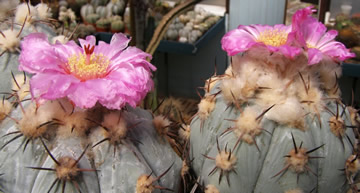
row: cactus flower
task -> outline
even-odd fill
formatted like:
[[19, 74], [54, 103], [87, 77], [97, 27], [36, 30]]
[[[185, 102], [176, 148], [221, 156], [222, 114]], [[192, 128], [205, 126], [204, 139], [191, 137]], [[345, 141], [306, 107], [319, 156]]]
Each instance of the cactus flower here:
[[147, 92], [151, 90], [154, 85], [151, 78], [152, 72], [157, 69], [150, 63], [146, 59], [152, 56], [135, 47], [127, 46], [130, 40], [123, 34], [114, 34], [110, 44], [102, 42], [95, 46], [96, 41], [94, 36], [87, 36], [86, 39], [79, 39], [81, 47], [73, 41], [63, 44], [59, 43], [53, 44], [49, 43], [45, 34], [39, 33], [34, 33], [24, 38], [21, 44], [21, 53], [19, 59], [20, 62], [19, 69], [26, 72], [35, 74], [30, 80], [31, 94], [33, 98], [40, 103], [47, 100], [53, 100], [59, 98], [67, 97], [77, 106], [81, 108], [92, 108], [97, 102], [110, 109], [119, 109], [128, 104], [135, 107], [139, 101], [143, 99]]
[[289, 58], [293, 58], [301, 53], [301, 49], [297, 47], [291, 46], [288, 36], [291, 31], [291, 26], [286, 26], [282, 24], [274, 25], [276, 26], [261, 25], [255, 24], [257, 25], [253, 25], [245, 26], [241, 25], [236, 29], [230, 31], [225, 35], [221, 41], [222, 47], [227, 53], [231, 56], [238, 54], [238, 53], [246, 51], [254, 47], [262, 46], [267, 48], [271, 52], [281, 52], [285, 56]]
[[300, 46], [304, 47], [307, 52], [308, 58], [308, 64], [311, 65], [318, 63], [325, 57], [329, 57], [334, 60], [339, 61], [343, 61], [347, 59], [355, 56], [355, 54], [350, 52], [343, 44], [339, 42], [334, 40], [337, 35], [338, 34], [336, 30], [329, 30], [328, 32], [326, 26], [320, 22], [318, 22], [316, 18], [311, 17], [311, 15], [314, 11], [311, 6], [300, 10], [295, 13], [292, 19], [292, 31], [296, 33], [296, 38]]

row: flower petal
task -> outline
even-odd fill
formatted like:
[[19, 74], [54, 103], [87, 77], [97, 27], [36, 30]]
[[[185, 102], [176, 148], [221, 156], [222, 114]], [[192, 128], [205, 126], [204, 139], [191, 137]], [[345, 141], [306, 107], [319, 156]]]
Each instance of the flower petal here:
[[[99, 46], [95, 46], [95, 36], [89, 36], [84, 40], [79, 40], [82, 46], [89, 45], [95, 47], [96, 54], [103, 54], [110, 62], [109, 66], [105, 66], [102, 76], [96, 76], [84, 79], [77, 79], [77, 71], [72, 71], [67, 68], [69, 64], [69, 58], [73, 60], [72, 67], [81, 69], [83, 73], [90, 73], [97, 72], [98, 63], [84, 63], [83, 54], [78, 54], [84, 52], [83, 48], [71, 41], [66, 44], [49, 44], [44, 34], [34, 34], [24, 39], [23, 46], [25, 51], [21, 53], [21, 63], [19, 68], [35, 74], [30, 81], [31, 87], [31, 94], [38, 102], [60, 98], [67, 97], [77, 106], [83, 108], [92, 108], [97, 102], [111, 109], [119, 109], [128, 104], [135, 106], [146, 96], [147, 92], [153, 88], [152, 75], [151, 71], [157, 68], [147, 61], [152, 56], [135, 47], [128, 47], [129, 38], [122, 34], [115, 34], [110, 44], [101, 42]], [[92, 69], [84, 68], [79, 68], [84, 64], [91, 64]], [[76, 60], [78, 56], [82, 60]]]
[[130, 47], [128, 48], [112, 59], [109, 69], [113, 70], [117, 68], [122, 65], [122, 63], [126, 62], [130, 62], [134, 65], [140, 65], [146, 68], [148, 68], [154, 71], [155, 69], [156, 71], [156, 67], [154, 66], [145, 59], [150, 58], [151, 60], [152, 56], [151, 55], [135, 47]]
[[57, 73], [42, 73], [34, 75], [31, 79], [30, 82], [31, 93], [33, 97], [37, 98], [41, 98], [49, 100], [53, 100], [59, 98], [66, 97], [69, 93], [73, 92], [73, 85], [78, 84], [80, 81], [72, 76], [68, 75], [65, 75]]
[[225, 34], [221, 41], [222, 47], [222, 49], [226, 51], [230, 57], [231, 56], [232, 56], [247, 50], [256, 44], [254, 37], [246, 31], [242, 29], [234, 29]]
[[105, 100], [112, 99], [117, 96], [115, 95], [117, 94], [116, 87], [114, 81], [105, 79], [91, 79], [93, 80], [88, 80], [84, 82], [81, 82], [74, 86], [74, 92], [70, 93], [69, 92], [68, 98], [77, 106], [83, 108], [90, 108], [94, 106], [99, 100]]
[[314, 48], [309, 48], [307, 54], [308, 52], [308, 64], [311, 65], [316, 64], [320, 62], [322, 60], [323, 56], [322, 52], [318, 49]]
[[130, 39], [125, 35], [121, 33], [117, 33], [112, 36], [112, 38], [109, 44], [101, 41], [100, 40], [98, 45], [95, 49], [96, 54], [97, 53], [101, 53], [109, 58], [109, 60], [115, 60], [113, 59], [119, 55], [128, 45], [131, 39]]
[[[61, 71], [58, 65], [60, 64], [59, 59], [58, 61], [58, 56], [54, 50], [48, 42], [46, 35], [41, 33], [32, 33], [24, 38], [21, 44], [21, 52], [19, 58], [19, 70], [26, 71], [30, 73], [34, 73], [46, 71]], [[48, 65], [50, 64], [56, 64], [54, 65]]]
[[85, 46], [90, 45], [90, 47], [97, 45], [96, 44], [96, 40], [95, 36], [91, 35], [89, 36], [87, 36], [85, 40], [83, 39], [79, 39], [80, 44], [82, 48], [85, 48]]

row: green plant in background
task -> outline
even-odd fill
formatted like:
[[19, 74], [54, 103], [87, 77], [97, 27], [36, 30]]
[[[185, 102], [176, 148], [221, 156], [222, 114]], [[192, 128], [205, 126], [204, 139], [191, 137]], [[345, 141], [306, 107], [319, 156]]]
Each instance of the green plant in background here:
[[107, 6], [98, 6], [97, 5], [95, 13], [96, 12], [100, 17], [101, 18], [107, 18], [111, 16], [111, 12], [108, 11], [106, 7]]
[[83, 20], [85, 20], [86, 19], [88, 15], [96, 13], [95, 12], [94, 8], [91, 4], [87, 3], [89, 4], [86, 4], [81, 7], [80, 14]]
[[110, 19], [106, 18], [100, 18], [100, 19], [96, 21], [96, 28], [106, 31], [110, 29], [111, 23]]
[[227, 33], [222, 40], [222, 47], [231, 57], [231, 64], [224, 75], [213, 77], [207, 80], [205, 87], [206, 93], [199, 104], [199, 111], [191, 123], [190, 152], [191, 165], [204, 184], [213, 192], [335, 192], [357, 191], [355, 183], [358, 170], [355, 137], [351, 118], [356, 117], [354, 111], [349, 111], [341, 102], [338, 78], [341, 74], [341, 61], [354, 56], [344, 45], [333, 40], [337, 33], [333, 30], [326, 32], [326, 27], [310, 16], [313, 10], [309, 7], [297, 12], [293, 17], [292, 26], [278, 25], [273, 26], [259, 25], [241, 26]]
[[108, 4], [107, 3], [106, 7], [108, 11], [111, 15], [120, 15], [124, 12], [126, 7], [125, 2], [124, 0], [110, 0]]
[[95, 25], [97, 20], [101, 17], [97, 14], [90, 14], [85, 17], [86, 23], [87, 21], [90, 25], [91, 24]]
[[111, 26], [110, 28], [112, 32], [122, 32], [124, 29], [124, 22], [120, 20], [115, 20], [117, 21], [113, 21], [111, 22]]

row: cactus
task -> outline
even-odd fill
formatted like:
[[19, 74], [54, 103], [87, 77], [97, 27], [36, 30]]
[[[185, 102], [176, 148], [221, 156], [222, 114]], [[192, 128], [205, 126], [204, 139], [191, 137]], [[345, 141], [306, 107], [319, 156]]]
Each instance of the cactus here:
[[[152, 115], [146, 111], [129, 107], [125, 110], [108, 112], [107, 110], [95, 109], [84, 111], [76, 108], [72, 114], [72, 105], [67, 101], [60, 100], [47, 103], [39, 107], [38, 112], [34, 114], [34, 104], [30, 103], [25, 110], [26, 114], [22, 113], [20, 107], [11, 113], [11, 117], [18, 117], [20, 124], [14, 124], [13, 120], [7, 118], [1, 124], [1, 136], [6, 136], [0, 143], [2, 149], [0, 162], [2, 166], [3, 179], [2, 187], [5, 192], [23, 192], [24, 188], [30, 192], [48, 192], [51, 188], [53, 192], [60, 192], [61, 186], [65, 186], [65, 192], [88, 192], [135, 192], [136, 186], [140, 183], [136, 182], [142, 175], [149, 176], [154, 179], [170, 168], [158, 182], [153, 181], [154, 187], [159, 186], [174, 190], [178, 185], [178, 175], [181, 161], [173, 151], [168, 143], [157, 139], [157, 134], [152, 123]], [[23, 121], [30, 119], [47, 120], [58, 119], [59, 123], [42, 124], [47, 128], [38, 128], [44, 131], [43, 137], [33, 138], [18, 133], [10, 135], [20, 129]], [[60, 175], [62, 160], [69, 157], [78, 162], [75, 174]], [[90, 119], [92, 111], [98, 111], [96, 118], [101, 120], [104, 115], [101, 125]], [[20, 135], [19, 139], [11, 140]], [[51, 114], [50, 117], [43, 114]], [[88, 148], [85, 144], [91, 144]], [[47, 168], [52, 168], [49, 172]]]
[[126, 6], [124, 1], [122, 0], [111, 0], [106, 6], [107, 9], [109, 13], [115, 15], [119, 15], [124, 12]]
[[[355, 116], [340, 101], [338, 78], [341, 74], [341, 61], [354, 56], [344, 45], [334, 40], [334, 31], [326, 32], [325, 26], [309, 15], [313, 12], [310, 7], [298, 11], [294, 16], [292, 26], [277, 25], [273, 26], [259, 25], [241, 26], [227, 33], [222, 40], [222, 46], [231, 58], [231, 64], [224, 75], [216, 75], [207, 80], [204, 88], [206, 92], [199, 105], [198, 113], [191, 122], [190, 145], [190, 160], [193, 159], [192, 166], [196, 173], [207, 187], [215, 187], [220, 192], [320, 192], [346, 192], [350, 189], [355, 191], [356, 176], [359, 170], [355, 144], [354, 127], [350, 118]], [[318, 58], [311, 55], [316, 51]], [[318, 41], [323, 37], [326, 42]], [[311, 34], [316, 29], [320, 29]]]
[[101, 18], [97, 21], [96, 22], [96, 27], [98, 31], [106, 31], [110, 28], [111, 24], [110, 20], [106, 18]]
[[121, 32], [124, 30], [124, 22], [120, 20], [115, 20], [117, 21], [112, 21], [111, 24], [111, 28], [110, 28], [112, 33]]
[[[145, 60], [151, 56], [136, 48], [127, 46], [130, 40], [124, 34], [114, 34], [110, 44], [101, 43], [95, 47], [95, 36], [90, 36], [80, 41], [81, 47], [71, 41], [65, 44], [48, 44], [47, 37], [40, 33], [34, 33], [24, 38], [21, 45], [20, 64], [19, 69], [34, 73], [29, 85], [29, 78], [25, 76], [17, 76], [12, 83], [19, 89], [13, 89], [13, 93], [5, 96], [0, 104], [0, 141], [1, 189], [5, 192], [19, 193], [24, 191], [31, 192], [87, 192], [91, 193], [108, 192], [161, 192], [161, 190], [175, 190], [178, 186], [181, 161], [166, 140], [157, 134], [153, 120], [153, 115], [149, 112], [135, 107], [152, 87], [151, 72], [155, 67]], [[124, 70], [127, 74], [128, 79], [119, 76]], [[67, 63], [62, 63], [65, 56], [69, 57]], [[108, 84], [108, 86], [100, 86], [94, 82]], [[72, 81], [71, 88], [67, 86], [67, 81]], [[111, 89], [103, 92], [97, 89]], [[32, 47], [36, 41], [39, 46]], [[65, 52], [74, 52], [77, 54], [73, 55]], [[111, 64], [113, 68], [103, 67]], [[46, 75], [51, 79], [43, 79]], [[30, 86], [31, 97], [28, 95]], [[21, 95], [24, 99], [18, 100]], [[76, 52], [81, 48], [81, 53]], [[45, 57], [33, 57], [41, 55]]]
[[106, 18], [111, 16], [111, 12], [109, 13], [105, 6], [98, 6], [97, 5], [96, 10], [95, 12], [101, 17], [99, 18]]
[[95, 25], [96, 21], [101, 17], [97, 14], [90, 14], [86, 16], [85, 19], [87, 23]]
[[95, 11], [92, 5], [88, 3], [89, 4], [86, 4], [81, 7], [80, 14], [83, 19], [84, 21], [86, 17], [90, 14], [96, 13], [95, 12]]

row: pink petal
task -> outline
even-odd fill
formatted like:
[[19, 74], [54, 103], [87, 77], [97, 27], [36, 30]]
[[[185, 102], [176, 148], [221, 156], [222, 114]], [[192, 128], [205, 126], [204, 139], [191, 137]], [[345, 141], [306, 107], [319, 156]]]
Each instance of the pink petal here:
[[[41, 33], [34, 33], [25, 37], [21, 43], [21, 52], [19, 58], [19, 70], [26, 71], [30, 73], [34, 73], [46, 71], [61, 71], [62, 69], [58, 67], [59, 63], [58, 56], [52, 47], [48, 42], [46, 35]], [[48, 65], [50, 64], [56, 64], [54, 65]]]
[[95, 49], [95, 52], [104, 54], [110, 60], [114, 60], [114, 58], [118, 56], [128, 45], [131, 39], [127, 38], [127, 36], [121, 33], [117, 33], [112, 36], [112, 38], [110, 44], [100, 41], [98, 45]]
[[322, 60], [323, 56], [323, 55], [321, 51], [315, 48], [309, 48], [307, 54], [308, 52], [308, 64], [311, 65], [319, 63]]
[[290, 59], [293, 59], [301, 53], [301, 49], [297, 47], [295, 47], [284, 45], [285, 46], [280, 46], [278, 49], [284, 56]]
[[347, 59], [352, 58], [356, 56], [355, 54], [350, 52], [342, 43], [335, 41], [333, 41], [329, 43], [322, 47], [321, 51], [325, 54], [329, 56], [334, 59], [339, 59], [337, 60], [343, 61]]
[[81, 82], [75, 86], [74, 91], [75, 92], [69, 93], [68, 98], [77, 106], [83, 108], [89, 108], [93, 107], [96, 103], [97, 101], [102, 100], [112, 99], [116, 96], [117, 92], [115, 88], [116, 88], [114, 81], [103, 79], [91, 79], [93, 80], [88, 80], [84, 82]]
[[252, 36], [246, 31], [239, 29], [234, 29], [225, 34], [221, 41], [222, 47], [222, 49], [226, 51], [230, 57], [231, 56], [232, 56], [247, 50], [256, 44], [254, 37]]
[[318, 43], [322, 37], [323, 37], [326, 32], [327, 28], [320, 22], [319, 22], [314, 18], [309, 18], [307, 21], [306, 19], [302, 25], [302, 29], [301, 30], [303, 33], [303, 35], [308, 45], [315, 46], [317, 46]]
[[320, 50], [322, 47], [323, 46], [330, 42], [334, 40], [338, 33], [336, 30], [329, 30], [319, 41], [317, 44], [317, 46]]
[[91, 35], [89, 36], [87, 36], [85, 40], [83, 39], [79, 39], [80, 44], [82, 48], [83, 48], [88, 45], [90, 45], [90, 47], [95, 46], [96, 42], [96, 40], [95, 36]]
[[[72, 41], [65, 44], [56, 43], [55, 45], [49, 44], [45, 35], [41, 34], [34, 34], [24, 39], [22, 45], [24, 48], [20, 58], [21, 63], [19, 68], [23, 69], [31, 73], [36, 73], [30, 81], [32, 95], [38, 102], [60, 98], [67, 97], [77, 106], [83, 108], [92, 108], [97, 102], [111, 109], [119, 109], [128, 104], [134, 106], [140, 102], [153, 87], [152, 76], [151, 71], [157, 69], [146, 59], [151, 59], [151, 55], [144, 52], [134, 47], [128, 47], [129, 40], [124, 34], [115, 34], [110, 44], [106, 44], [101, 41], [99, 46], [95, 46], [95, 52], [104, 54], [111, 61], [106, 76], [102, 78], [81, 81], [68, 72], [64, 70], [64, 65], [68, 62], [68, 58], [75, 54], [84, 53], [83, 49]], [[95, 36], [89, 36], [84, 40], [79, 40], [82, 46], [95, 44]]]
[[80, 81], [72, 76], [70, 75], [65, 75], [58, 73], [40, 73], [42, 74], [37, 74], [32, 77], [30, 81], [30, 83], [31, 93], [33, 97], [38, 98], [38, 97], [42, 99], [53, 100], [59, 98], [66, 97], [69, 93], [73, 92], [73, 88], [72, 86], [79, 83]]
[[122, 63], [126, 62], [130, 62], [134, 65], [140, 65], [146, 68], [148, 68], [152, 70], [157, 70], [155, 69], [157, 68], [145, 60], [148, 58], [151, 59], [152, 57], [151, 55], [135, 47], [128, 47], [128, 48], [115, 57], [112, 60], [109, 68], [112, 70], [117, 68], [122, 65]]

